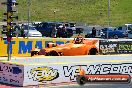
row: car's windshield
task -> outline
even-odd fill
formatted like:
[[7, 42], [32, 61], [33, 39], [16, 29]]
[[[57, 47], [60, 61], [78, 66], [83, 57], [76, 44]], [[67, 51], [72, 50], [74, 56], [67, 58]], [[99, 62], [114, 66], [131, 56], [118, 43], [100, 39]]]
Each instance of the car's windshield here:
[[[29, 30], [36, 30], [34, 27], [30, 26], [29, 25]], [[24, 30], [28, 30], [28, 25], [26, 25], [24, 26], [23, 27]]]
[[75, 27], [75, 23], [70, 23], [70, 27]]
[[114, 29], [112, 28], [105, 28], [100, 30], [104, 31], [102, 32], [109, 30], [107, 31], [112, 31]]

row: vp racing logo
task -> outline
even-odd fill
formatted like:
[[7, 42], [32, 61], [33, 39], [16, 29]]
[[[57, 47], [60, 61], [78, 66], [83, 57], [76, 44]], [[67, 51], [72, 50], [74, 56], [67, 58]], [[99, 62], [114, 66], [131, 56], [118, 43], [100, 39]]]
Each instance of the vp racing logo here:
[[79, 75], [79, 70], [80, 66], [81, 66], [82, 70], [83, 68], [87, 76], [88, 75], [94, 75], [109, 74], [130, 74], [128, 75], [132, 76], [132, 63], [123, 63], [119, 64], [115, 63], [117, 64], [111, 63], [113, 64], [99, 64], [87, 65], [79, 65], [67, 66], [63, 66], [64, 74], [64, 76], [70, 78], [71, 81], [76, 81], [76, 77], [78, 73]]
[[43, 66], [45, 67], [40, 67], [32, 69], [28, 72], [28, 75], [29, 79], [33, 79], [33, 81], [43, 82], [44, 81], [51, 81], [59, 77], [59, 74], [57, 69], [52, 69], [54, 68]]

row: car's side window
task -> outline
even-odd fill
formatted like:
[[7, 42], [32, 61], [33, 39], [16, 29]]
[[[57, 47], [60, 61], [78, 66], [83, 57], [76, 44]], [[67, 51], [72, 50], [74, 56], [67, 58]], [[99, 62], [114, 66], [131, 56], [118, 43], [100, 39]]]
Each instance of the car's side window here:
[[122, 27], [119, 27], [118, 30], [122, 30]]
[[46, 23], [43, 23], [42, 27], [44, 28], [48, 25]]
[[132, 31], [127, 32], [131, 34], [132, 34]]

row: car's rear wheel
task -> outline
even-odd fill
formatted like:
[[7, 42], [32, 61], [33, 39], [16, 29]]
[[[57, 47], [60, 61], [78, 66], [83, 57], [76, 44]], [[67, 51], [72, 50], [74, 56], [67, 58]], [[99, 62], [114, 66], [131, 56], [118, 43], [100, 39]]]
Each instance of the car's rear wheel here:
[[31, 53], [31, 57], [38, 54], [38, 51], [32, 51]]
[[96, 55], [98, 52], [96, 48], [92, 48], [91, 50], [90, 48], [89, 55]]
[[83, 76], [78, 75], [76, 78], [77, 83], [80, 85], [84, 85], [86, 82], [86, 78]]

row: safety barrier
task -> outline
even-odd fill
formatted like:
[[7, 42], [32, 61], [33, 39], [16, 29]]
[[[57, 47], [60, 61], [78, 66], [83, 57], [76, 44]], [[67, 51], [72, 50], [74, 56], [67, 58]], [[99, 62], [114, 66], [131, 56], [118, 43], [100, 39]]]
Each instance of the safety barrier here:
[[21, 86], [33, 85], [44, 84], [68, 83], [72, 82], [76, 82], [76, 77], [79, 73], [79, 68], [84, 69], [85, 73], [88, 74], [129, 74], [132, 78], [132, 64], [131, 55], [125, 56], [127, 55], [121, 55], [123, 56], [117, 55], [112, 55], [108, 56], [104, 55], [98, 56], [79, 56], [64, 57], [66, 56], [58, 57], [40, 57], [42, 58], [36, 57], [34, 58], [26, 57], [27, 59], [26, 61], [25, 58], [19, 57], [20, 58], [14, 57], [14, 59], [12, 61], [8, 62], [0, 62], [0, 69], [1, 67], [0, 74], [0, 82], [10, 84]]

